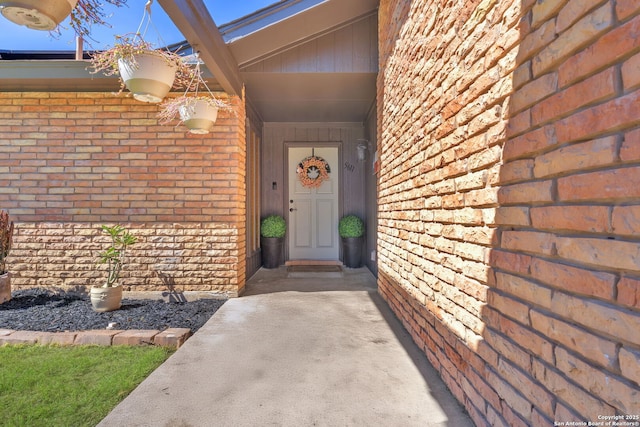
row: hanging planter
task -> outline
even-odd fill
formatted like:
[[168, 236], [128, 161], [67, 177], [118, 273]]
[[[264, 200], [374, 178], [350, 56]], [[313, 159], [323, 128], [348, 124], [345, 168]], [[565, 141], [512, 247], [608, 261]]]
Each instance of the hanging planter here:
[[35, 30], [58, 31], [58, 25], [70, 15], [69, 24], [78, 36], [89, 36], [94, 25], [111, 26], [106, 21], [111, 15], [104, 10], [105, 4], [110, 4], [116, 7], [120, 7], [126, 4], [127, 0], [0, 0], [0, 14], [12, 22]]
[[194, 70], [185, 62], [181, 56], [171, 51], [162, 49], [153, 49], [150, 43], [145, 41], [140, 31], [147, 20], [147, 29], [151, 22], [151, 13], [150, 8], [152, 1], [150, 0], [146, 3], [144, 15], [136, 33], [116, 37], [117, 42], [113, 47], [95, 54], [91, 57], [91, 65], [94, 73], [103, 72], [105, 76], [118, 75], [121, 81], [120, 93], [126, 88], [132, 92], [134, 98], [140, 101], [151, 103], [160, 103], [172, 88], [181, 88], [193, 80]]
[[49, 0], [45, 1], [39, 0], [0, 0], [0, 12], [4, 17], [12, 22], [35, 30], [50, 31], [55, 29], [71, 12], [76, 5], [78, 0]]
[[[187, 127], [189, 132], [195, 134], [208, 134], [213, 127], [216, 121], [219, 109], [231, 110], [231, 106], [228, 103], [217, 98], [211, 92], [202, 77], [199, 59], [191, 79], [184, 94], [169, 100], [162, 104], [158, 117], [161, 124], [166, 124], [177, 118], [180, 120], [178, 124], [183, 124]], [[204, 95], [199, 93], [200, 86], [202, 86], [208, 91]]]
[[164, 50], [154, 50], [149, 43], [145, 41], [138, 35], [131, 36], [117, 36], [118, 42], [113, 47], [92, 56], [91, 65], [95, 73], [102, 71], [106, 76], [119, 75], [121, 82], [121, 92], [125, 87], [132, 92], [134, 98], [140, 101], [152, 103], [159, 103], [168, 94], [172, 87], [176, 88], [183, 87], [193, 77], [193, 70], [184, 62], [182, 57], [173, 52]]
[[170, 91], [173, 85], [178, 67], [175, 61], [168, 60], [161, 51], [146, 51], [127, 58], [118, 58], [118, 70], [123, 83], [126, 87], [133, 95], [134, 99], [144, 102], [153, 103], [160, 103]]
[[230, 109], [229, 105], [213, 96], [190, 96], [186, 94], [181, 96], [167, 100], [162, 104], [162, 108], [158, 115], [161, 124], [166, 124], [177, 118], [180, 120], [178, 124], [183, 124], [187, 127], [189, 132], [195, 134], [208, 134], [216, 122], [219, 109]]
[[194, 100], [180, 107], [180, 114], [181, 120], [188, 129], [190, 133], [199, 134], [208, 134], [217, 119], [218, 107], [209, 101], [209, 99], [194, 98]]

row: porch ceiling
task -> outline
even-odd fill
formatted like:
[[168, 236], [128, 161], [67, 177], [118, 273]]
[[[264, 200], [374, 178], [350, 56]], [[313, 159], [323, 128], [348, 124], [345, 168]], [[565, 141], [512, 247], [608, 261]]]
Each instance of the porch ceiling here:
[[251, 103], [266, 122], [364, 122], [375, 97], [376, 87], [376, 74], [370, 73], [252, 73], [240, 73], [245, 82]]

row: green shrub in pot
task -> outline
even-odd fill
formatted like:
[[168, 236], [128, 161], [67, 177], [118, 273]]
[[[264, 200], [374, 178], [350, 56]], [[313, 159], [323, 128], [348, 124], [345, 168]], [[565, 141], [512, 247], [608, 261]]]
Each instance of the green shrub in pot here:
[[286, 223], [283, 217], [276, 215], [271, 215], [264, 218], [261, 223], [261, 236], [269, 238], [280, 238], [285, 236], [286, 230]]
[[364, 223], [358, 216], [354, 215], [347, 215], [342, 217], [339, 223], [339, 233], [340, 237], [347, 238], [355, 238], [360, 237], [364, 235], [365, 228]]
[[359, 268], [362, 263], [362, 256], [363, 238], [365, 230], [365, 226], [363, 220], [357, 216], [350, 214], [342, 217], [339, 222], [339, 234], [341, 238], [343, 250], [343, 264], [349, 268]]
[[283, 260], [284, 238], [286, 231], [286, 222], [282, 216], [278, 215], [269, 215], [262, 220], [260, 229], [261, 237], [261, 245], [262, 263], [265, 268], [277, 268]]

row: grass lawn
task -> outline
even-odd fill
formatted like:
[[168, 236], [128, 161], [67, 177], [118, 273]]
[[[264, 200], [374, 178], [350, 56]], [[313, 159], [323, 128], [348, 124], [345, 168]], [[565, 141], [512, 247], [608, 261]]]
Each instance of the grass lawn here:
[[1, 346], [0, 354], [0, 426], [94, 426], [98, 423], [147, 376], [170, 356], [174, 350], [157, 347], [133, 346], [113, 346], [109, 347], [93, 346], [73, 346], [67, 347], [45, 346]]

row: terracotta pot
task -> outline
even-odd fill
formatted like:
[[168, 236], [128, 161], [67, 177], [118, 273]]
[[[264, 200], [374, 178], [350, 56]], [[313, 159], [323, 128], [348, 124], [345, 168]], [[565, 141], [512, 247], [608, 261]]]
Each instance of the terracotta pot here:
[[120, 308], [122, 299], [122, 286], [115, 286], [113, 287], [92, 287], [90, 291], [90, 297], [93, 309], [98, 312], [104, 312], [116, 310]]
[[177, 67], [167, 62], [160, 54], [151, 52], [136, 55], [134, 60], [119, 59], [118, 64], [120, 75], [128, 90], [132, 92], [134, 98], [139, 101], [151, 103], [160, 103], [169, 92], [173, 84], [175, 78]]
[[0, 276], [0, 304], [10, 300], [11, 298], [11, 292], [10, 273], [6, 273]]
[[209, 133], [216, 121], [218, 112], [218, 108], [203, 100], [198, 100], [188, 105], [182, 106], [179, 110], [182, 121], [189, 130], [190, 133], [199, 134], [205, 134]]
[[35, 30], [52, 31], [68, 16], [76, 5], [77, 0], [49, 0], [45, 1], [39, 0], [0, 0], [0, 11], [5, 18], [19, 25], [22, 25]]

